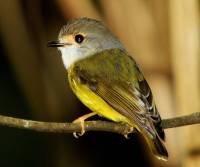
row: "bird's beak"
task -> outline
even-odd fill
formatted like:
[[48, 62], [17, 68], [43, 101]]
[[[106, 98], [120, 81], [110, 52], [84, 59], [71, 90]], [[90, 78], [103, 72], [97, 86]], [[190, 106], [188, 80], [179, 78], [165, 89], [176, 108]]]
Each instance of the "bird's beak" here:
[[68, 45], [72, 45], [70, 43], [64, 42], [65, 43], [58, 41], [51, 41], [47, 43], [47, 46], [50, 47], [62, 47]]

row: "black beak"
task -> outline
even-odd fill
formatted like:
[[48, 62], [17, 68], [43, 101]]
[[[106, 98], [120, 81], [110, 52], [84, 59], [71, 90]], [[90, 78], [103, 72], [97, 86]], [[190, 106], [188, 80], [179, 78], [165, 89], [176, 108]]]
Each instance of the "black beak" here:
[[47, 43], [47, 47], [62, 47], [66, 45], [72, 45], [69, 43], [62, 43], [59, 41], [51, 41]]

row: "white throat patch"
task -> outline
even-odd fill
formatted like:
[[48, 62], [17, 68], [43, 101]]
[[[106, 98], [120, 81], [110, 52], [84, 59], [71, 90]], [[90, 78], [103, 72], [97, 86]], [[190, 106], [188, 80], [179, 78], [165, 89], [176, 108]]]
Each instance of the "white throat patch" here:
[[57, 49], [61, 51], [62, 59], [64, 65], [67, 70], [70, 66], [71, 65], [77, 61], [87, 57], [87, 56], [84, 52], [84, 55], [77, 46], [71, 45], [71, 46], [60, 48]]

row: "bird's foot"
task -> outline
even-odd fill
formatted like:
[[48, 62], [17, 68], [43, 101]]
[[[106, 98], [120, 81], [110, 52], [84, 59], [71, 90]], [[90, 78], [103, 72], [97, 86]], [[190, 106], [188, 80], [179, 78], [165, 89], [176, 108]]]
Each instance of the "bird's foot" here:
[[132, 133], [136, 132], [136, 129], [134, 127], [130, 126], [129, 126], [127, 130], [124, 134], [124, 136], [126, 139], [130, 139], [129, 134]]
[[84, 134], [85, 132], [85, 130], [84, 121], [89, 118], [97, 114], [93, 112], [92, 113], [86, 114], [74, 120], [73, 123], [79, 123], [81, 127], [81, 132], [73, 132], [73, 136], [76, 138], [78, 138]]

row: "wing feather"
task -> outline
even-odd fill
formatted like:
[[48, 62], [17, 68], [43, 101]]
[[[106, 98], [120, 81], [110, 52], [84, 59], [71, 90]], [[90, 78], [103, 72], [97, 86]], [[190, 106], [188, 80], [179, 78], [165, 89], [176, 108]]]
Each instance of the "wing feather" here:
[[[144, 131], [143, 129], [145, 129], [145, 131], [151, 138], [155, 138], [156, 136], [155, 128], [154, 128], [152, 123], [149, 120], [149, 116], [147, 111], [146, 113], [146, 107], [144, 102], [139, 98], [137, 94], [139, 94], [137, 90], [134, 91], [138, 93], [131, 94], [127, 91], [128, 87], [125, 89], [119, 85], [116, 84], [112, 86], [112, 87], [106, 84], [98, 83], [96, 86], [95, 93], [96, 93], [110, 105], [121, 114], [128, 118], [131, 122], [134, 122], [137, 126], [139, 131]], [[139, 100], [140, 102], [137, 101]]]

